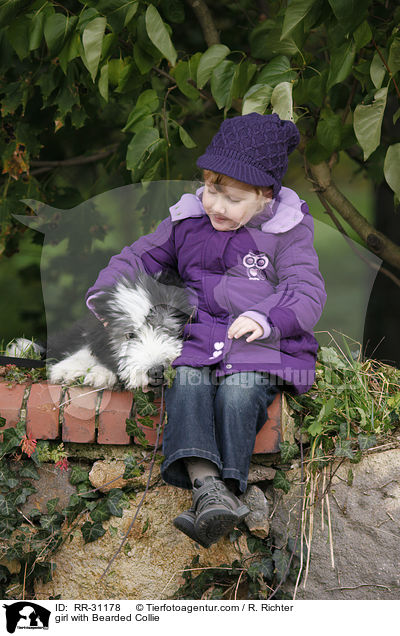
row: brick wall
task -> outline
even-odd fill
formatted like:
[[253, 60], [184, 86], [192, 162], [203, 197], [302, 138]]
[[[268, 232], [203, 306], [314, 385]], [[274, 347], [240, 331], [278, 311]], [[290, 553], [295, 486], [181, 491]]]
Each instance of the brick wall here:
[[[135, 441], [126, 432], [126, 419], [130, 417], [133, 407], [133, 392], [95, 391], [89, 387], [65, 387], [44, 382], [31, 384], [15, 384], [11, 386], [0, 380], [0, 416], [6, 419], [6, 427], [15, 426], [19, 420], [25, 421], [28, 436], [34, 439], [57, 440], [68, 442], [128, 445]], [[279, 393], [269, 409], [269, 418], [257, 436], [254, 454], [279, 452], [279, 443], [281, 439], [281, 397]], [[141, 427], [150, 443], [154, 445], [160, 414], [153, 417], [153, 429]], [[156, 404], [160, 409], [160, 399], [156, 400]]]

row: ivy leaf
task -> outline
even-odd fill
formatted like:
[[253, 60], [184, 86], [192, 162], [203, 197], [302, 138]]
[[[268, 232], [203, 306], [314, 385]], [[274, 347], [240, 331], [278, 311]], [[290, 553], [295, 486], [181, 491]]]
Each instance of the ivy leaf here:
[[141, 466], [138, 466], [136, 458], [132, 455], [128, 455], [128, 456], [124, 458], [125, 470], [123, 475], [123, 479], [131, 479], [137, 477], [141, 475]]
[[338, 443], [335, 448], [335, 456], [344, 457], [346, 457], [352, 459], [354, 456], [354, 452], [351, 447], [352, 443], [351, 440], [339, 440]]
[[93, 542], [105, 534], [106, 530], [103, 527], [100, 522], [92, 523], [88, 521], [83, 524], [81, 528], [82, 535], [85, 543]]
[[388, 88], [384, 87], [375, 92], [373, 103], [367, 105], [363, 104], [357, 105], [354, 112], [353, 122], [355, 134], [359, 143], [363, 150], [364, 154], [364, 162], [374, 152], [380, 143], [382, 121], [386, 104]]
[[36, 467], [29, 461], [25, 462], [24, 462], [22, 467], [19, 472], [20, 477], [37, 480], [40, 479], [39, 474], [37, 471]]
[[288, 566], [289, 562], [289, 556], [288, 552], [284, 549], [274, 549], [272, 556], [276, 571], [278, 577], [280, 582], [284, 582], [289, 574]]
[[197, 85], [199, 89], [203, 88], [212, 75], [214, 70], [226, 57], [230, 52], [230, 50], [226, 45], [216, 44], [208, 48], [208, 50], [204, 52], [199, 61], [197, 69]]
[[72, 485], [76, 485], [82, 482], [87, 482], [89, 473], [88, 471], [76, 465], [72, 467], [72, 468], [69, 475], [69, 480]]
[[400, 143], [390, 145], [387, 151], [384, 163], [384, 172], [385, 178], [388, 184], [394, 192], [399, 199], [400, 197]]
[[289, 463], [291, 460], [299, 455], [299, 449], [296, 443], [291, 444], [288, 440], [279, 444], [281, 455], [281, 459], [283, 463]]
[[84, 55], [81, 56], [83, 61], [91, 76], [93, 83], [96, 77], [102, 50], [103, 39], [107, 22], [106, 18], [102, 17], [97, 17], [90, 21], [84, 30], [82, 36], [82, 42], [84, 51]]
[[166, 27], [159, 13], [153, 4], [150, 4], [146, 11], [145, 20], [147, 33], [152, 43], [173, 66], [176, 65], [177, 53], [173, 45]]
[[101, 523], [108, 520], [111, 516], [106, 500], [102, 500], [90, 513], [90, 516], [95, 523]]
[[357, 438], [360, 450], [366, 450], [373, 447], [377, 445], [377, 439], [375, 435], [371, 435], [359, 434]]
[[106, 499], [108, 509], [111, 514], [118, 517], [122, 517], [123, 511], [120, 502], [124, 494], [121, 489], [114, 489], [110, 490]]
[[12, 502], [7, 498], [2, 495], [0, 495], [0, 516], [7, 518], [13, 516], [15, 512], [15, 506], [13, 502]]
[[286, 494], [289, 492], [291, 484], [290, 483], [286, 477], [285, 473], [282, 471], [278, 470], [275, 475], [273, 480], [273, 484], [274, 488], [283, 490]]
[[283, 39], [288, 36], [295, 27], [303, 20], [314, 4], [315, 4], [316, 0], [292, 0], [288, 6], [285, 12], [284, 22], [283, 23], [281, 39]]
[[253, 562], [247, 570], [247, 574], [255, 583], [260, 575], [267, 580], [272, 580], [273, 576], [274, 566], [273, 560], [270, 558], [265, 558], [260, 561]]

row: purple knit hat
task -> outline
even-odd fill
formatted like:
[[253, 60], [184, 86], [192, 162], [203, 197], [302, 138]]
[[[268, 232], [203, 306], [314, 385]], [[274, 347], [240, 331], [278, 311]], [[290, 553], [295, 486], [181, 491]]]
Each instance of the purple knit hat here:
[[277, 114], [263, 115], [256, 113], [252, 113], [224, 120], [205, 152], [196, 162], [198, 167], [224, 174], [237, 180], [255, 186], [272, 186], [274, 199], [281, 188], [281, 181], [288, 168], [288, 156], [296, 147], [300, 140], [299, 132], [294, 123], [288, 120], [281, 120]]

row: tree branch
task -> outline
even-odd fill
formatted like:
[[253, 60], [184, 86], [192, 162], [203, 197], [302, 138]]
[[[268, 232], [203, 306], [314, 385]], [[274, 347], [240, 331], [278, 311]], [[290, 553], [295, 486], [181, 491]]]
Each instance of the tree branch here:
[[363, 239], [368, 249], [384, 260], [400, 270], [400, 246], [396, 244], [387, 237], [372, 226], [358, 211], [352, 204], [338, 189], [331, 176], [331, 171], [328, 163], [324, 162], [317, 165], [308, 164], [308, 168], [317, 191], [321, 192], [324, 198], [356, 232]]
[[210, 11], [204, 0], [186, 0], [187, 2], [194, 12], [199, 22], [202, 29], [203, 35], [208, 47], [209, 47], [215, 44], [220, 44], [220, 39], [219, 34], [216, 28]]
[[31, 175], [36, 175], [50, 170], [56, 167], [65, 167], [88, 164], [103, 159], [112, 154], [117, 150], [119, 144], [114, 144], [108, 149], [92, 155], [84, 155], [68, 159], [52, 161], [50, 160], [32, 160], [30, 163], [31, 166], [37, 166], [38, 169], [30, 172]]

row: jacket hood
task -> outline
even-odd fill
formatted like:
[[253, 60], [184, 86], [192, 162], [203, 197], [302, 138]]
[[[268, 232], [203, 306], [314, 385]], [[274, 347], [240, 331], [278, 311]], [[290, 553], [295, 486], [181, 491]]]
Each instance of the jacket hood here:
[[[277, 234], [286, 232], [290, 230], [301, 222], [304, 216], [302, 207], [305, 202], [299, 198], [297, 194], [292, 190], [286, 187], [282, 187], [277, 197], [270, 203], [266, 205], [262, 211], [247, 222], [244, 227], [259, 227], [263, 232], [268, 233]], [[187, 218], [200, 217], [206, 214], [202, 202], [202, 196], [204, 189], [204, 185], [196, 191], [196, 194], [184, 194], [178, 202], [169, 208], [172, 221], [180, 221]]]

